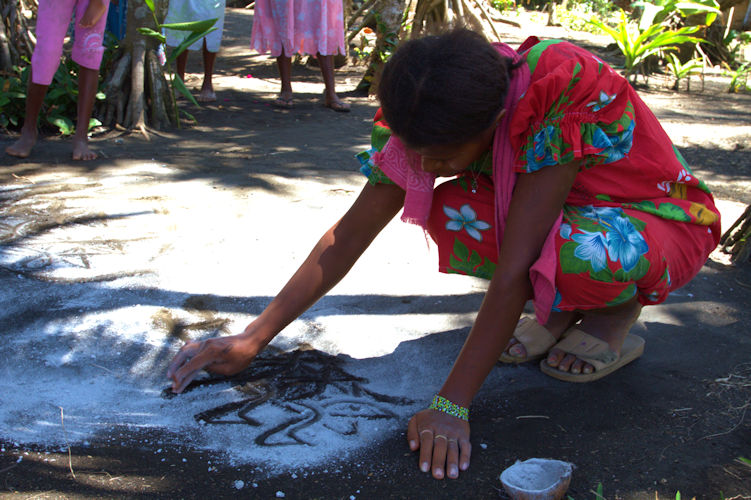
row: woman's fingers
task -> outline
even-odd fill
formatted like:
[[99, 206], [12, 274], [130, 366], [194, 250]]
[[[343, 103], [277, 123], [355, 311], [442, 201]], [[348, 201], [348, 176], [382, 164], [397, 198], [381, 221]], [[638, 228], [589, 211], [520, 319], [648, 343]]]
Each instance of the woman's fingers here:
[[408, 424], [407, 435], [408, 443], [411, 451], [416, 451], [419, 447], [420, 442], [419, 439], [419, 435], [417, 429], [417, 422], [415, 417], [410, 419]]
[[448, 437], [441, 434], [436, 434], [433, 441], [432, 472], [433, 477], [437, 479], [443, 479], [445, 472], [444, 468], [447, 463]]
[[470, 464], [471, 448], [472, 448], [469, 439], [461, 439], [458, 443], [460, 451], [459, 460], [459, 467], [462, 472], [468, 469]]
[[167, 378], [173, 378], [177, 370], [188, 360], [193, 357], [200, 348], [200, 344], [196, 342], [189, 342], [183, 346], [170, 364], [167, 371]]
[[458, 440], [450, 437], [447, 441], [446, 472], [447, 477], [454, 479], [458, 477], [459, 473], [459, 449]]
[[432, 462], [434, 435], [433, 431], [429, 429], [424, 429], [420, 431], [420, 455], [419, 460], [420, 468], [423, 472], [427, 472], [430, 470], [430, 466]]

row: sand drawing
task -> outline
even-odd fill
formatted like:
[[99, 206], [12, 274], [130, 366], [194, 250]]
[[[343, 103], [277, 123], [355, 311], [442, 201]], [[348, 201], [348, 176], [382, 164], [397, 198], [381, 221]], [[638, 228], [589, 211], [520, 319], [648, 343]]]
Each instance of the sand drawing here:
[[[408, 405], [414, 403], [407, 398], [395, 397], [369, 390], [365, 386], [369, 380], [347, 373], [340, 365], [340, 359], [316, 350], [298, 350], [278, 355], [260, 354], [248, 370], [232, 377], [214, 377], [192, 382], [185, 392], [202, 387], [232, 384], [232, 388], [243, 395], [241, 399], [201, 411], [195, 415], [195, 420], [206, 424], [221, 425], [242, 424], [259, 428], [254, 442], [260, 446], [286, 446], [293, 445], [316, 446], [316, 425], [345, 436], [358, 434], [360, 422], [364, 420], [395, 419], [398, 415], [390, 407]], [[265, 405], [272, 405], [276, 411], [272, 422], [253, 415]], [[168, 398], [175, 397], [169, 389], [164, 389], [163, 396]]]

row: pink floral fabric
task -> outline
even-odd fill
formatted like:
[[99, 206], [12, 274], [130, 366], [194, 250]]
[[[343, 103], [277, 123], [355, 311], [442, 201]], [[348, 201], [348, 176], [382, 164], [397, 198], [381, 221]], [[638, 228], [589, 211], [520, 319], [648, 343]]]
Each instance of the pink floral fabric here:
[[270, 53], [274, 58], [283, 54], [289, 56], [297, 53], [314, 55], [318, 53], [325, 55], [345, 54], [343, 15], [343, 8], [341, 0], [256, 0], [254, 10], [254, 19], [251, 36], [251, 48], [261, 53]]

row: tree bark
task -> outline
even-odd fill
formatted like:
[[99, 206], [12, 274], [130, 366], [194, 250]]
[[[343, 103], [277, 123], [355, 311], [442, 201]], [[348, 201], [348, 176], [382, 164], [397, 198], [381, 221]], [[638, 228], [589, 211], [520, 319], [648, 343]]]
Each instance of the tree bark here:
[[[155, 51], [158, 47], [157, 40], [139, 33], [138, 29], [143, 27], [157, 30], [153, 15], [143, 0], [128, 0], [126, 37], [121, 43], [121, 49], [109, 67], [105, 69], [105, 82], [104, 91], [107, 97], [99, 113], [104, 124], [110, 126], [116, 123], [126, 128], [144, 131], [148, 127], [158, 130], [177, 123], [169, 88], [162, 68], [158, 63]], [[158, 20], [163, 20], [166, 14], [168, 0], [154, 0]]]
[[720, 241], [720, 246], [722, 251], [731, 255], [731, 262], [738, 264], [748, 264], [751, 260], [751, 205], [749, 205], [744, 212], [728, 230], [723, 235]]
[[375, 47], [371, 54], [367, 69], [357, 88], [362, 91], [367, 90], [370, 95], [374, 95], [377, 91], [378, 82], [385, 60], [384, 55], [388, 55], [395, 47], [398, 39], [402, 20], [406, 5], [406, 0], [379, 0], [374, 7], [377, 12], [378, 23], [376, 33], [376, 42]]
[[24, 14], [24, 9], [35, 12], [36, 2], [28, 2], [28, 6], [18, 0], [0, 0], [0, 14], [3, 20], [3, 26], [0, 32], [0, 71], [10, 72], [13, 66], [20, 66], [24, 64], [23, 58], [30, 60], [36, 43], [28, 21]]

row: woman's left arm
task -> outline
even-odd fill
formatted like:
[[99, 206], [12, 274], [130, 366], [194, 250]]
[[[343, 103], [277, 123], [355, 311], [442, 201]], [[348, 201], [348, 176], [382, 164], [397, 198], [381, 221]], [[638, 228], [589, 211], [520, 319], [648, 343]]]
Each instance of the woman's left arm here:
[[[579, 161], [567, 164], [547, 167], [533, 173], [519, 175], [514, 190], [496, 268], [473, 326], [455, 363], [439, 395], [460, 406], [467, 407], [507, 345], [526, 302], [533, 295], [528, 271], [540, 254], [543, 243], [560, 212], [578, 171]], [[419, 466], [425, 473], [431, 468], [433, 476], [438, 479], [444, 478], [444, 469], [449, 477], [457, 477], [459, 471], [468, 469], [471, 450], [468, 423], [458, 418], [436, 410], [422, 410], [410, 420], [407, 436], [411, 450], [420, 449]]]

